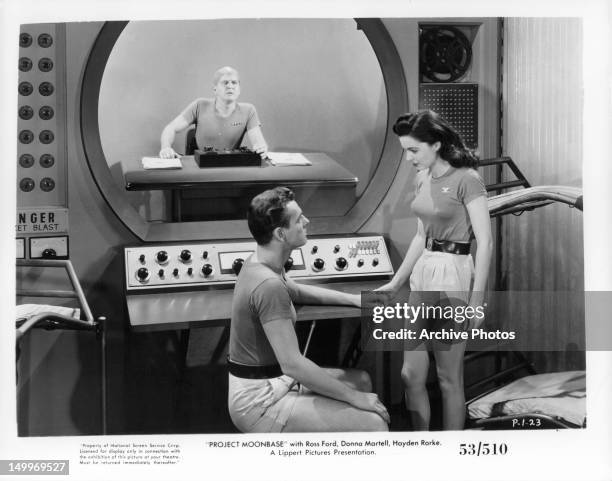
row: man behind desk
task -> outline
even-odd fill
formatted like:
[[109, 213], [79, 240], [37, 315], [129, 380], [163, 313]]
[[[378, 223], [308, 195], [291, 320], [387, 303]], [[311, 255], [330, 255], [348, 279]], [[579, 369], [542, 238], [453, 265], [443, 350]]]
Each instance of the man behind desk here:
[[210, 146], [217, 150], [236, 149], [240, 147], [246, 133], [254, 151], [258, 153], [264, 158], [267, 151], [267, 146], [260, 127], [260, 122], [255, 107], [250, 104], [237, 102], [240, 92], [240, 82], [238, 72], [231, 67], [226, 66], [216, 71], [213, 77], [213, 84], [214, 98], [200, 98], [195, 100], [190, 104], [172, 121], [163, 130], [161, 136], [161, 149], [158, 155], [162, 158], [172, 158], [179, 155], [171, 148], [175, 138], [175, 134], [195, 123], [196, 127], [195, 139], [199, 149]]
[[293, 192], [282, 186], [261, 193], [253, 199], [248, 209], [248, 226], [257, 244], [256, 252], [244, 263], [236, 282], [232, 304], [229, 350], [229, 382], [228, 405], [231, 418], [237, 428], [244, 432], [386, 431], [389, 417], [386, 409], [375, 393], [370, 393], [371, 383], [368, 374], [360, 370], [323, 369], [300, 353], [294, 328], [296, 312], [292, 303], [360, 306], [361, 300], [359, 294], [349, 294], [310, 285], [297, 284], [284, 274], [284, 265], [292, 251], [306, 243], [306, 227], [309, 222], [294, 199]]

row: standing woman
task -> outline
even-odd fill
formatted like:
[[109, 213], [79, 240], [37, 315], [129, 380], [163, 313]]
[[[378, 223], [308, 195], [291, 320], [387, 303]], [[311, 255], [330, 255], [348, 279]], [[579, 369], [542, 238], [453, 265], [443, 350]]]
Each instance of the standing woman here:
[[[462, 294], [463, 301], [474, 307], [483, 303], [492, 249], [492, 238], [485, 186], [477, 171], [478, 159], [448, 122], [434, 112], [427, 110], [399, 116], [393, 128], [406, 152], [406, 157], [416, 168], [416, 195], [411, 207], [417, 218], [417, 230], [401, 265], [392, 280], [377, 290], [388, 291], [394, 296], [409, 278], [411, 291], [410, 305], [420, 305], [419, 291], [442, 291]], [[443, 429], [448, 430], [463, 429], [465, 420], [465, 396], [463, 382], [463, 358], [466, 340], [449, 344], [442, 350], [434, 350], [437, 373], [443, 400]], [[414, 430], [429, 430], [430, 408], [426, 384], [429, 367], [429, 356], [426, 349], [405, 350], [401, 375], [405, 388], [406, 404]], [[470, 244], [475, 237], [477, 246], [475, 265], [470, 252]], [[478, 328], [484, 318], [470, 320], [470, 328]], [[461, 329], [466, 326], [450, 321], [454, 326]]]

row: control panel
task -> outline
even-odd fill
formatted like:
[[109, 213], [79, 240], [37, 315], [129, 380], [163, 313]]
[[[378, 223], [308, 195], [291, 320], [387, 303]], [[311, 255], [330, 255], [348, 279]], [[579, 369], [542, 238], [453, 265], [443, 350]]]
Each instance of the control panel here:
[[46, 206], [66, 206], [66, 171], [64, 155], [65, 147], [65, 80], [64, 76], [65, 58], [65, 26], [60, 24], [26, 24], [21, 26], [19, 37], [19, 48], [18, 123], [17, 144], [18, 148], [17, 169], [17, 201], [19, 207]]
[[[158, 288], [218, 285], [230, 285], [234, 283], [244, 263], [256, 250], [256, 243], [252, 241], [221, 241], [184, 244], [164, 244], [124, 248], [126, 285], [128, 291], [144, 290]], [[326, 237], [309, 239], [305, 245], [293, 251], [285, 265], [285, 270], [289, 276], [295, 279], [322, 279], [385, 276], [393, 275], [393, 268], [382, 236], [351, 236], [349, 237]]]
[[66, 142], [66, 24], [21, 24], [19, 38], [19, 60], [17, 65], [19, 74], [18, 96], [17, 169], [17, 214], [15, 226], [17, 241], [17, 257], [25, 259], [65, 259], [69, 258], [68, 230]]

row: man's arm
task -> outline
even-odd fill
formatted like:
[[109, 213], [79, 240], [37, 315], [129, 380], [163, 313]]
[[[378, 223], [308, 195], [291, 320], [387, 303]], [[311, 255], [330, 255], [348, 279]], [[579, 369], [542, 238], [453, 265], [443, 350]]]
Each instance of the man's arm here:
[[255, 126], [248, 130], [247, 133], [249, 141], [254, 151], [259, 154], [263, 158], [267, 157], [268, 146], [263, 136], [260, 126]]
[[326, 371], [300, 353], [297, 338], [291, 321], [287, 319], [271, 320], [263, 324], [264, 331], [284, 374], [288, 375], [313, 391], [321, 395], [345, 402], [359, 409], [376, 412], [389, 424], [390, 419], [386, 409], [379, 400], [375, 393], [368, 393], [359, 391], [330, 376]]
[[187, 128], [191, 124], [181, 115], [179, 115], [164, 128], [162, 132], [160, 141], [161, 145], [161, 149], [159, 153], [159, 158], [171, 158], [179, 156], [172, 147], [172, 145], [175, 139], [175, 134]]
[[361, 308], [361, 298], [360, 294], [352, 294], [307, 284], [300, 284], [287, 277], [287, 283], [296, 295], [293, 301], [300, 304], [340, 305], [346, 305]]

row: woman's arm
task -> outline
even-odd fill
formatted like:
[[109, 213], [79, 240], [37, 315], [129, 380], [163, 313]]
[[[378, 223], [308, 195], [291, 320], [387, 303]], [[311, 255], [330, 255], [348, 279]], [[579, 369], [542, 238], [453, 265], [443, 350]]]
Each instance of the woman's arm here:
[[175, 134], [183, 130], [189, 126], [189, 122], [181, 115], [179, 115], [164, 128], [162, 132], [160, 141], [161, 145], [161, 149], [159, 154], [160, 158], [172, 158], [178, 155], [173, 149], [172, 145], [175, 139]]
[[356, 390], [329, 375], [326, 371], [302, 355], [299, 351], [297, 338], [291, 322], [285, 319], [268, 321], [263, 324], [264, 331], [280, 365], [283, 373], [293, 378], [316, 393], [350, 404], [359, 409], [376, 412], [388, 423], [389, 415], [375, 393], [367, 393]]
[[267, 155], [268, 147], [260, 127], [256, 126], [248, 130], [247, 133], [250, 142], [254, 151], [259, 154], [264, 159]]
[[390, 282], [376, 289], [376, 291], [390, 291], [393, 297], [405, 283], [408, 280], [416, 262], [422, 253], [425, 246], [425, 238], [424, 227], [421, 220], [417, 219], [417, 232], [412, 240], [401, 265]]
[[[470, 305], [474, 307], [481, 305], [484, 301], [484, 294], [486, 287], [493, 245], [488, 207], [488, 202], [486, 196], [479, 196], [468, 203], [466, 206], [477, 244], [477, 248], [475, 258], [475, 273], [473, 289], [470, 299]], [[477, 328], [484, 320], [484, 318], [480, 319], [474, 318], [473, 327]]]

